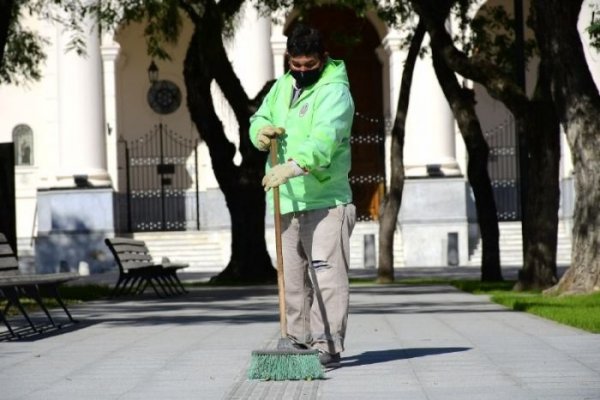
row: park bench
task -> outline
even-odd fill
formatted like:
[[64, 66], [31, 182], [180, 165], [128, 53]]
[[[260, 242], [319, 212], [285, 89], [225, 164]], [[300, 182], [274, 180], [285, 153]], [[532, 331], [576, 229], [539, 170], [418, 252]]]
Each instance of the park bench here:
[[76, 322], [61, 299], [58, 289], [59, 285], [79, 277], [78, 273], [23, 274], [19, 271], [17, 258], [5, 235], [0, 232], [0, 293], [6, 301], [6, 306], [0, 312], [0, 317], [13, 338], [20, 336], [10, 325], [7, 315], [8, 310], [13, 306], [18, 309], [34, 332], [42, 333], [43, 328], [37, 327], [27, 313], [20, 299], [24, 297], [32, 298], [43, 311], [53, 328], [62, 328], [56, 324], [49, 311], [43, 301], [42, 295], [54, 298], [64, 311], [71, 322]]
[[119, 275], [118, 280], [112, 292], [112, 296], [127, 294], [142, 294], [149, 285], [159, 297], [165, 297], [187, 293], [177, 275], [178, 271], [188, 267], [188, 265], [168, 262], [158, 264], [154, 262], [144, 241], [127, 238], [116, 237], [105, 239], [105, 243], [112, 254], [119, 269]]

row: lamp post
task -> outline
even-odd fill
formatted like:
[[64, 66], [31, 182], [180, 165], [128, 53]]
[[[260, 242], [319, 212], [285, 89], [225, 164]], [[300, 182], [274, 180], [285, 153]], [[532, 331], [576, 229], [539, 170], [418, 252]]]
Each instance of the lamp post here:
[[159, 73], [159, 69], [155, 63], [153, 59], [147, 71], [148, 73], [149, 82], [150, 80], [151, 85], [154, 85], [157, 81], [158, 83]]
[[[161, 121], [158, 125], [159, 141], [160, 162], [157, 166], [157, 173], [160, 177], [161, 197], [161, 214], [162, 230], [166, 230], [165, 203], [165, 185], [170, 178], [165, 178], [164, 150], [163, 147], [163, 127]], [[159, 80], [159, 69], [153, 59], [147, 71], [149, 80], [151, 85], [151, 90], [154, 89]]]

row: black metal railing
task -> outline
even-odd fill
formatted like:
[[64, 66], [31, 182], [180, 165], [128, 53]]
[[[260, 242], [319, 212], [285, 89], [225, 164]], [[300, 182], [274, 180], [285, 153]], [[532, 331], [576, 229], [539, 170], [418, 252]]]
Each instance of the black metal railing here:
[[518, 163], [517, 152], [517, 140], [515, 132], [515, 123], [513, 117], [508, 117], [507, 119], [493, 128], [483, 132], [490, 149], [488, 164], [488, 170], [490, 177], [496, 203], [498, 220], [502, 221], [515, 221], [521, 219]]
[[195, 230], [200, 229], [199, 207], [197, 139], [184, 138], [178, 135], [160, 122], [151, 131], [139, 138], [124, 142], [125, 146], [124, 150], [126, 174], [126, 196], [120, 196], [119, 213], [122, 217], [121, 221], [126, 220], [126, 230], [130, 232], [143, 231], [168, 231]]

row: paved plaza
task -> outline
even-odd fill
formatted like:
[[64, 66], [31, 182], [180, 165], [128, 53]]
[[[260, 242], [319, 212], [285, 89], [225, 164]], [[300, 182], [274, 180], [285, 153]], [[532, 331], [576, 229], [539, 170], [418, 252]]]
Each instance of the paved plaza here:
[[[348, 335], [341, 368], [328, 371], [324, 380], [277, 382], [249, 381], [245, 377], [252, 350], [275, 347], [279, 332], [276, 288], [272, 286], [249, 287], [193, 288], [188, 295], [160, 300], [149, 293], [136, 298], [97, 301], [71, 307], [71, 311], [80, 322], [56, 332], [24, 340], [0, 342], [0, 399], [6, 400], [163, 399], [408, 399], [412, 400], [429, 399], [567, 400], [600, 399], [600, 335], [588, 333], [523, 313], [513, 312], [492, 303], [484, 296], [467, 294], [445, 285], [425, 286], [352, 286]], [[478, 273], [473, 269], [431, 269], [437, 275], [460, 277]], [[422, 271], [404, 270], [404, 276], [420, 275]], [[353, 276], [374, 274], [374, 271], [353, 271]], [[199, 278], [183, 274], [185, 280]]]

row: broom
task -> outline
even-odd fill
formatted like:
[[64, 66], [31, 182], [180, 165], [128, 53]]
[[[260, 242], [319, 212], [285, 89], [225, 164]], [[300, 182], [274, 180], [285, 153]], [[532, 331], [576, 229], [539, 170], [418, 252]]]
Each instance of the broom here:
[[[281, 337], [275, 350], [257, 350], [252, 352], [251, 363], [248, 372], [248, 379], [279, 380], [307, 380], [324, 378], [323, 368], [320, 363], [317, 350], [295, 348], [287, 336], [287, 325], [285, 311], [285, 295], [282, 250], [279, 188], [275, 186], [273, 190], [274, 206], [274, 218], [276, 242], [277, 274], [280, 322]], [[271, 139], [270, 153], [272, 168], [277, 164], [277, 139]]]

